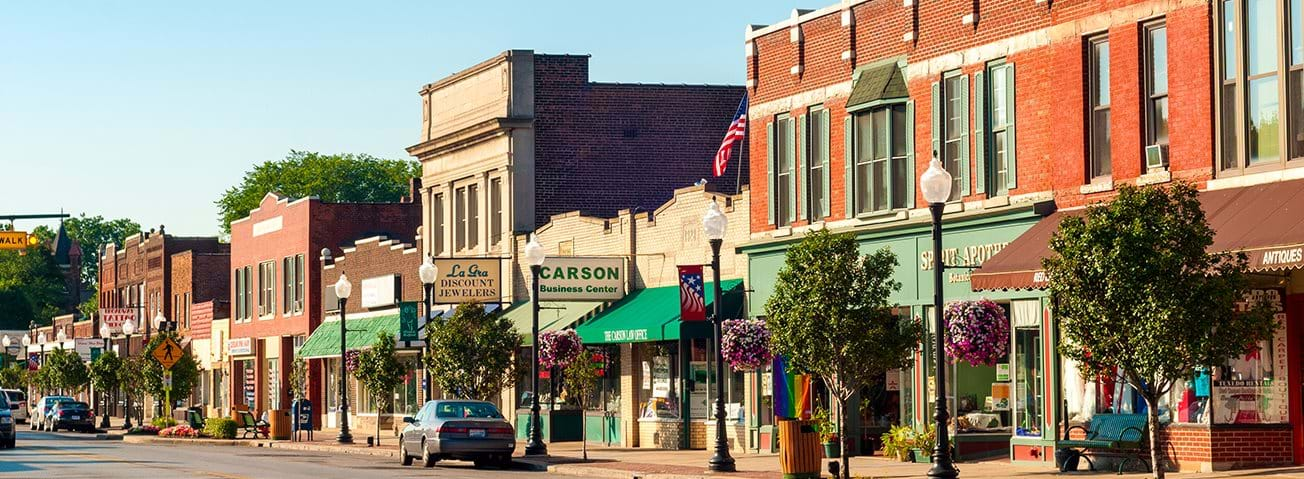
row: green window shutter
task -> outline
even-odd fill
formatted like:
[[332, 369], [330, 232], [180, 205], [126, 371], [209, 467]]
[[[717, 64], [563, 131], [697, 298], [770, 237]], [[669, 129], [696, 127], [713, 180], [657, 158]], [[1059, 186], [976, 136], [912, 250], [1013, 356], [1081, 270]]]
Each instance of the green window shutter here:
[[987, 181], [986, 170], [987, 155], [985, 145], [985, 127], [988, 123], [990, 109], [985, 106], [985, 93], [984, 72], [977, 72], [974, 76], [974, 93], [975, 123], [974, 128], [975, 152], [975, 193], [980, 194], [984, 193]]
[[787, 150], [782, 167], [789, 173], [788, 178], [789, 199], [788, 204], [788, 214], [787, 221], [790, 223], [796, 220], [798, 199], [796, 185], [797, 172], [795, 170], [796, 144], [793, 137], [794, 129], [794, 118], [786, 118], [787, 126], [785, 129], [787, 133]]
[[959, 97], [961, 108], [960, 115], [960, 152], [959, 157], [962, 182], [961, 194], [967, 196], [971, 194], [970, 155], [969, 135], [970, 129], [969, 79], [967, 75], [961, 75]]
[[1012, 191], [1016, 187], [1017, 181], [1017, 174], [1016, 167], [1017, 163], [1015, 126], [1017, 122], [1015, 111], [1016, 98], [1015, 83], [1015, 73], [1013, 64], [1006, 64], [1006, 111], [1008, 122], [1006, 130], [1006, 158], [1008, 171], [1007, 176], [1007, 188]]
[[829, 116], [830, 112], [826, 109], [820, 113], [818, 117], [821, 127], [820, 131], [825, 135], [822, 139], [824, 147], [821, 152], [822, 157], [817, 160], [821, 162], [821, 170], [822, 178], [814, 179], [821, 182], [823, 194], [822, 202], [817, 218], [823, 218], [831, 215], [830, 198], [830, 154], [831, 134]]
[[917, 170], [915, 144], [914, 138], [915, 134], [915, 114], [914, 101], [908, 101], [906, 104], [906, 121], [905, 130], [906, 151], [907, 155], [906, 159], [906, 163], [908, 170], [905, 175], [906, 179], [906, 208], [914, 208], [916, 195], [914, 185]]
[[801, 219], [805, 215], [809, 220], [810, 214], [803, 215], [805, 209], [810, 201], [809, 197], [810, 191], [809, 184], [810, 180], [807, 165], [808, 148], [807, 131], [807, 115], [800, 115], [797, 120], [799, 132], [797, 147], [797, 157], [798, 167], [793, 178], [800, 178], [797, 182], [801, 187], [800, 191], [793, 190], [797, 199], [797, 203], [794, 214], [797, 219]]
[[855, 188], [854, 179], [854, 148], [852, 125], [852, 116], [848, 115], [844, 120], [844, 166], [845, 180], [844, 184], [845, 208], [845, 218], [849, 219], [855, 217], [854, 192]]
[[941, 127], [943, 106], [941, 103], [939, 82], [933, 82], [931, 85], [931, 102], [930, 106], [931, 116], [931, 127], [930, 132], [932, 141], [930, 159], [940, 159], [942, 135]]
[[776, 125], [774, 121], [767, 123], [767, 133], [766, 137], [767, 145], [767, 208], [767, 224], [774, 224], [776, 208], [775, 202], [776, 194], [775, 173], [777, 166], [775, 151], [775, 139]]

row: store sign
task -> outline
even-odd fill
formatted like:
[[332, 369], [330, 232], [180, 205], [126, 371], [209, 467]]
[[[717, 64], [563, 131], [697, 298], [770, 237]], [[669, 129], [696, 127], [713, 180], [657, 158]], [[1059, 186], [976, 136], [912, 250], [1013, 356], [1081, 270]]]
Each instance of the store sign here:
[[369, 278], [363, 279], [361, 283], [361, 305], [365, 308], [375, 308], [395, 305], [397, 301], [397, 275], [390, 274]]
[[433, 261], [439, 274], [434, 285], [434, 303], [439, 304], [488, 303], [497, 303], [501, 301], [502, 281], [501, 260], [497, 258], [437, 258]]
[[231, 356], [248, 356], [253, 354], [252, 338], [234, 338], [227, 340], [227, 344], [228, 354]]
[[652, 371], [652, 396], [655, 398], [669, 398], [671, 390], [670, 357], [666, 356], [657, 356], [653, 358]]
[[[942, 250], [942, 263], [949, 266], [972, 267], [977, 267], [1001, 251], [1010, 242], [999, 242], [967, 246], [960, 248], [946, 248]], [[931, 271], [934, 266], [933, 250], [925, 250], [920, 253], [919, 267], [921, 271]], [[946, 278], [949, 283], [962, 283], [970, 281], [970, 272], [966, 270], [949, 272]]]
[[1237, 306], [1239, 310], [1246, 311], [1260, 304], [1266, 304], [1273, 313], [1278, 327], [1271, 339], [1259, 342], [1256, 350], [1229, 360], [1212, 382], [1214, 424], [1276, 424], [1289, 422], [1288, 339], [1286, 332], [1286, 314], [1284, 310], [1284, 288], [1252, 289]]
[[1294, 264], [1304, 262], [1304, 248], [1298, 247], [1281, 249], [1264, 251], [1260, 257], [1259, 266], [1267, 267], [1270, 266], [1281, 266]]
[[617, 257], [548, 257], [540, 269], [539, 280], [539, 300], [552, 301], [614, 301], [623, 298], [626, 293], [626, 278], [625, 259]]
[[110, 327], [112, 334], [118, 334], [122, 332], [121, 326], [126, 320], [130, 319], [139, 325], [137, 318], [138, 308], [100, 308], [99, 312], [102, 322]]

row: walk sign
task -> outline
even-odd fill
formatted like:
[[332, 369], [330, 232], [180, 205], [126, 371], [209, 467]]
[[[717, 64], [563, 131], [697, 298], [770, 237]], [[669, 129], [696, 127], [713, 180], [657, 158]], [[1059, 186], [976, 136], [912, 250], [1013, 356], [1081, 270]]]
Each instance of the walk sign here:
[[13, 250], [24, 249], [39, 243], [39, 239], [35, 236], [31, 236], [22, 231], [0, 231], [0, 250]]
[[163, 341], [152, 351], [152, 356], [161, 364], [164, 369], [169, 369], [180, 359], [183, 352], [180, 346], [170, 337], [165, 337]]

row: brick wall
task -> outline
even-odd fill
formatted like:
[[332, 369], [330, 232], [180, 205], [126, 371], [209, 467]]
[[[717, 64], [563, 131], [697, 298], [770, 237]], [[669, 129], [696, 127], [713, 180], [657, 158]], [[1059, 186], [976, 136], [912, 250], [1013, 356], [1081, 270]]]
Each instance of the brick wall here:
[[335, 258], [333, 263], [325, 267], [322, 271], [324, 284], [331, 285], [337, 281], [343, 271], [355, 286], [353, 296], [346, 306], [348, 314], [360, 313], [369, 311], [361, 305], [360, 297], [361, 283], [364, 279], [391, 274], [399, 275], [401, 287], [399, 293], [401, 301], [423, 301], [423, 286], [417, 274], [422, 258], [419, 248], [413, 244], [396, 241], [382, 236], [362, 239], [343, 249], [343, 254]]

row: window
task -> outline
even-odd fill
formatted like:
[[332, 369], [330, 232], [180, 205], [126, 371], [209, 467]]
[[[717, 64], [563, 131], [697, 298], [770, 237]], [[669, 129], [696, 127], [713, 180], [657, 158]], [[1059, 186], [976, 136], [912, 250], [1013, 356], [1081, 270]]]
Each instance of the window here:
[[446, 227], [444, 209], [444, 195], [440, 194], [436, 194], [432, 196], [431, 213], [432, 217], [431, 226], [432, 224], [431, 240], [431, 254], [437, 256], [444, 253], [444, 242]]
[[235, 292], [235, 307], [234, 316], [237, 321], [248, 319], [245, 307], [248, 301], [246, 285], [248, 280], [247, 269], [237, 267], [234, 272], [234, 284], [233, 289]]
[[191, 317], [192, 294], [191, 292], [185, 292], [183, 300], [183, 308], [184, 312], [182, 326], [189, 330]]
[[1089, 133], [1089, 158], [1088, 179], [1093, 180], [1110, 177], [1112, 172], [1111, 165], [1110, 134], [1110, 90], [1109, 43], [1105, 34], [1088, 39], [1089, 111], [1088, 127]]
[[268, 261], [259, 264], [258, 277], [259, 299], [259, 303], [258, 313], [260, 318], [275, 314], [275, 272], [276, 270], [274, 261]]
[[984, 72], [975, 74], [976, 107], [983, 117], [978, 122], [976, 138], [979, 170], [977, 186], [979, 193], [986, 192], [989, 197], [1006, 196], [1016, 184], [1015, 124], [1014, 103], [1015, 99], [1014, 80], [1014, 66], [1001, 60], [988, 65]]
[[907, 121], [907, 104], [896, 104], [855, 114], [853, 136], [855, 161], [854, 170], [849, 183], [855, 192], [852, 197], [855, 215], [861, 215], [907, 207], [908, 188], [907, 179], [911, 174], [908, 156], [907, 136], [911, 135]]
[[249, 321], [252, 317], [253, 308], [252, 304], [254, 300], [252, 274], [252, 267], [247, 265], [248, 266], [243, 267], [243, 273], [244, 281], [242, 290], [245, 298], [243, 305], [243, 318]]
[[467, 202], [468, 208], [467, 233], [468, 237], [466, 243], [468, 249], [476, 249], [479, 245], [479, 239], [478, 235], [480, 223], [479, 222], [478, 184], [472, 184], [467, 187]]
[[[1248, 169], [1270, 169], [1283, 167], [1288, 160], [1304, 158], [1304, 99], [1301, 74], [1304, 69], [1304, 40], [1301, 36], [1301, 0], [1223, 0], [1218, 11], [1220, 30], [1219, 62], [1221, 83], [1218, 91], [1220, 156], [1219, 165], [1222, 173], [1241, 173]], [[1282, 6], [1290, 11], [1280, 12]]]
[[957, 73], [946, 74], [941, 83], [940, 99], [939, 110], [941, 114], [940, 127], [941, 136], [940, 159], [946, 169], [954, 177], [950, 201], [960, 201], [968, 192], [968, 123], [969, 119], [968, 102], [968, 77]]
[[787, 115], [781, 115], [770, 125], [770, 159], [768, 171], [770, 188], [769, 203], [770, 222], [777, 227], [789, 226], [795, 219], [795, 184], [795, 161], [794, 120]]
[[294, 313], [300, 313], [304, 310], [306, 301], [304, 293], [305, 277], [305, 254], [299, 254], [295, 256], [295, 275], [296, 279], [294, 289], [294, 294], [295, 302], [293, 310]]
[[[1168, 117], [1168, 73], [1166, 24], [1160, 21], [1144, 25], [1144, 53], [1143, 62], [1145, 73], [1146, 102], [1145, 106], [1146, 124], [1146, 145], [1158, 145], [1165, 150], [1169, 142]], [[1146, 164], [1149, 169], [1162, 168], [1166, 165]]]
[[286, 257], [282, 258], [282, 311], [283, 315], [289, 315], [292, 311], [294, 298], [293, 287], [294, 278], [293, 269], [293, 257]]
[[494, 178], [490, 180], [489, 193], [490, 234], [489, 243], [492, 245], [497, 245], [502, 241], [503, 227], [502, 194], [502, 178]]
[[1020, 436], [1041, 436], [1043, 389], [1045, 377], [1042, 356], [1040, 328], [1035, 327], [1019, 327], [1014, 330], [1016, 364], [1015, 369], [1015, 406], [1018, 410], [1016, 422], [1016, 434]]
[[804, 186], [807, 193], [807, 218], [812, 221], [822, 219], [830, 215], [829, 192], [829, 160], [830, 156], [829, 147], [829, 111], [822, 106], [812, 108], [807, 116], [808, 120], [807, 130], [808, 136], [806, 157], [807, 169], [803, 172], [805, 176]]
[[466, 248], [466, 232], [468, 228], [466, 207], [467, 201], [466, 192], [466, 188], [458, 188], [455, 192], [454, 204], [455, 226], [454, 237], [455, 251], [460, 251]]

